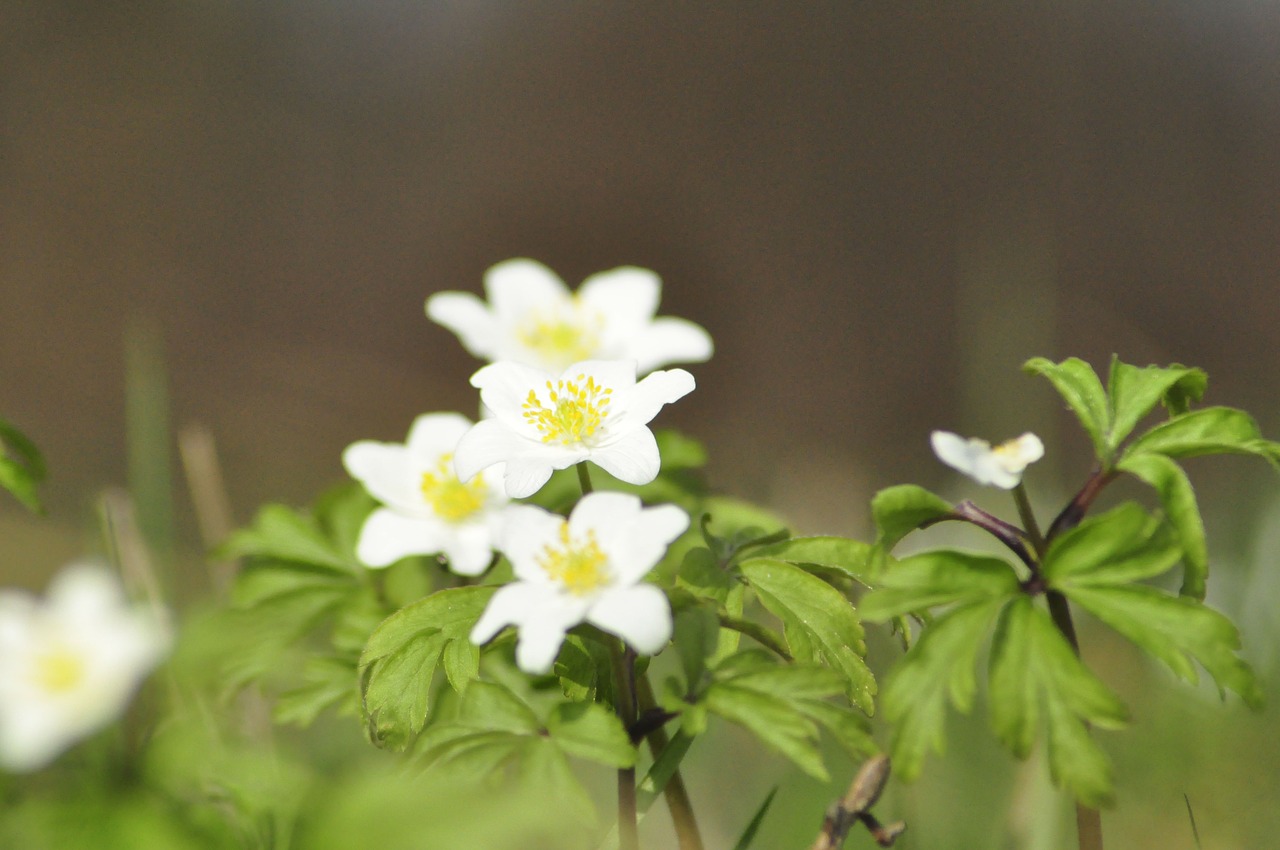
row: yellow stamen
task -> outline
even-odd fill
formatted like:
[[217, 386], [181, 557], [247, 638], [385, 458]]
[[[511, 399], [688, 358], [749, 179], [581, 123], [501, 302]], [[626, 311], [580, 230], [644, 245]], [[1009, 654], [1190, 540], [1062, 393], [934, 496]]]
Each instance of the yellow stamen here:
[[574, 542], [570, 536], [568, 521], [563, 521], [560, 526], [558, 544], [549, 544], [537, 558], [537, 562], [551, 578], [575, 596], [586, 596], [608, 583], [608, 559], [599, 546], [593, 531], [588, 531], [584, 540]]
[[564, 368], [574, 363], [597, 356], [600, 344], [600, 328], [603, 323], [602, 317], [593, 311], [588, 311], [575, 297], [571, 300], [568, 310], [536, 312], [517, 329], [517, 336], [524, 345], [539, 355], [548, 366]]
[[50, 693], [60, 693], [72, 690], [84, 679], [86, 669], [83, 657], [68, 649], [60, 647], [41, 655], [37, 659], [34, 674], [35, 683], [43, 690]]
[[524, 419], [538, 429], [543, 443], [558, 443], [562, 445], [581, 445], [597, 434], [608, 413], [613, 390], [596, 384], [592, 377], [587, 377], [584, 383], [579, 376], [578, 381], [570, 380], [547, 381], [546, 386], [551, 407], [544, 406], [534, 390], [530, 390], [522, 407]]
[[452, 454], [444, 454], [440, 459], [435, 470], [423, 473], [420, 487], [424, 497], [437, 515], [448, 522], [455, 523], [462, 521], [484, 508], [488, 494], [482, 472], [465, 484], [458, 479], [452, 465]]

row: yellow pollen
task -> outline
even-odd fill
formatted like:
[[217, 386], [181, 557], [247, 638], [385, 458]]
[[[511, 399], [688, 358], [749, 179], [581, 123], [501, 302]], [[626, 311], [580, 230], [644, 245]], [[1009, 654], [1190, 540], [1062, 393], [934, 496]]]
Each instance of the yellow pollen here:
[[524, 419], [538, 429], [543, 443], [558, 443], [562, 445], [581, 445], [597, 434], [608, 414], [613, 389], [600, 387], [591, 376], [582, 381], [580, 376], [577, 381], [569, 380], [547, 381], [549, 408], [542, 403], [534, 390], [530, 390], [522, 407]]
[[584, 540], [575, 543], [570, 536], [568, 522], [564, 520], [560, 527], [558, 544], [549, 544], [537, 558], [537, 562], [551, 579], [559, 583], [574, 596], [587, 596], [608, 582], [608, 559], [599, 546], [593, 531], [588, 531]]
[[599, 328], [602, 324], [601, 317], [592, 311], [587, 311], [575, 297], [570, 303], [568, 311], [540, 311], [533, 314], [517, 331], [517, 337], [525, 346], [538, 354], [547, 365], [562, 368], [583, 360], [590, 359], [598, 353], [600, 344]]
[[488, 493], [482, 473], [475, 476], [470, 482], [464, 483], [457, 478], [452, 466], [452, 454], [444, 454], [440, 459], [435, 470], [422, 473], [421, 490], [424, 497], [437, 515], [448, 522], [457, 523], [473, 515], [484, 507]]
[[72, 690], [83, 680], [86, 671], [84, 660], [81, 656], [65, 648], [60, 647], [43, 654], [37, 658], [34, 674], [35, 683], [43, 690], [50, 693], [60, 693]]

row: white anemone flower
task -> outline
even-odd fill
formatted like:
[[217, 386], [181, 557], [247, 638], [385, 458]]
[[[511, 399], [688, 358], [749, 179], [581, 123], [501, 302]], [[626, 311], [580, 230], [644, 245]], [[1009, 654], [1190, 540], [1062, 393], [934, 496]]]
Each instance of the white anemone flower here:
[[934, 452], [942, 462], [979, 482], [1004, 489], [1012, 489], [1020, 483], [1022, 474], [1027, 466], [1043, 457], [1045, 446], [1035, 434], [1029, 432], [994, 447], [987, 441], [976, 438], [966, 439], [955, 433], [937, 430], [932, 432], [931, 441]]
[[670, 363], [704, 362], [713, 352], [712, 339], [702, 327], [681, 318], [655, 317], [662, 285], [658, 276], [647, 268], [623, 267], [592, 275], [572, 294], [558, 276], [544, 265], [528, 259], [511, 259], [488, 269], [484, 281], [488, 304], [469, 292], [443, 292], [432, 295], [425, 304], [428, 317], [457, 334], [465, 348], [473, 355], [492, 362], [515, 361], [556, 373], [581, 360], [636, 360], [641, 375]]
[[343, 465], [383, 506], [375, 510], [364, 523], [357, 545], [357, 557], [371, 567], [385, 567], [409, 555], [443, 554], [452, 572], [469, 577], [483, 573], [493, 558], [492, 535], [508, 502], [502, 483], [503, 471], [500, 466], [463, 484], [454, 471], [454, 452], [461, 437], [473, 426], [470, 420], [458, 413], [431, 413], [417, 417], [404, 444], [359, 441], [349, 446], [343, 453]]
[[0, 590], [0, 768], [24, 773], [44, 766], [77, 741], [107, 725], [122, 713], [141, 680], [165, 656], [169, 646], [169, 631], [163, 618], [153, 608], [129, 604], [116, 577], [103, 566], [82, 563], [68, 566], [52, 580], [44, 601], [19, 590]]
[[460, 479], [465, 481], [499, 463], [505, 463], [504, 480], [507, 494], [514, 499], [533, 495], [548, 479], [552, 472], [588, 460], [624, 482], [643, 485], [655, 479], [661, 464], [656, 440], [647, 425], [663, 406], [686, 395], [696, 386], [692, 375], [683, 369], [657, 371], [637, 382], [634, 361], [588, 361], [574, 364], [558, 375], [513, 362], [499, 362], [482, 368], [471, 377], [471, 384], [481, 390], [481, 400], [492, 416], [477, 423], [459, 442], [453, 459]]
[[612, 492], [596, 492], [582, 497], [567, 519], [530, 505], [513, 506], [511, 518], [499, 537], [498, 546], [511, 562], [516, 580], [498, 590], [473, 628], [469, 639], [478, 645], [488, 641], [509, 624], [518, 629], [517, 665], [527, 673], [540, 674], [551, 669], [568, 630], [584, 621], [617, 636], [638, 652], [650, 656], [663, 648], [672, 634], [672, 616], [669, 602], [662, 589], [641, 581], [663, 556], [667, 548], [690, 525], [686, 512], [671, 504], [644, 509], [635, 495]]

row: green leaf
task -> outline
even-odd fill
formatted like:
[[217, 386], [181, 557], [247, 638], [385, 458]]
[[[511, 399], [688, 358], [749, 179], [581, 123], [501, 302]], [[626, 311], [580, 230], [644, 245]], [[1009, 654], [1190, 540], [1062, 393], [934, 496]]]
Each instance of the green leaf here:
[[587, 702], [573, 702], [556, 705], [549, 715], [546, 726], [551, 737], [566, 753], [620, 769], [635, 765], [636, 750], [617, 715], [599, 703]]
[[1173, 418], [1152, 428], [1129, 445], [1125, 454], [1155, 453], [1177, 458], [1226, 453], [1261, 455], [1275, 464], [1280, 449], [1275, 443], [1262, 439], [1256, 422], [1246, 413], [1237, 409], [1225, 407], [1211, 407], [1196, 410]]
[[813, 536], [809, 537], [795, 537], [779, 543], [769, 545], [751, 553], [750, 557], [767, 557], [800, 566], [811, 565], [842, 574], [863, 584], [868, 584], [869, 564], [872, 553], [872, 547], [861, 541], [835, 536]]
[[328, 656], [313, 656], [306, 661], [302, 671], [303, 685], [282, 694], [275, 703], [273, 715], [276, 722], [282, 724], [295, 724], [302, 727], [309, 726], [320, 713], [329, 707], [335, 707], [340, 714], [355, 714], [358, 706], [359, 689], [355, 660]]
[[360, 533], [367, 518], [377, 505], [376, 500], [358, 483], [353, 481], [332, 488], [318, 498], [313, 507], [313, 514], [331, 547], [346, 560], [351, 563], [359, 562], [355, 552]]
[[874, 495], [871, 505], [873, 520], [877, 530], [876, 548], [888, 553], [901, 539], [927, 522], [950, 515], [953, 511], [953, 505], [942, 498], [916, 485], [898, 485], [881, 490]]
[[[466, 640], [472, 627], [497, 588], [491, 587], [463, 587], [440, 591], [391, 615], [372, 634], [360, 660], [363, 704], [362, 709], [370, 736], [374, 742], [391, 749], [403, 749], [423, 727], [429, 708], [433, 676], [446, 645], [452, 639]], [[463, 700], [471, 700], [477, 683], [472, 681]]]
[[740, 564], [741, 572], [766, 609], [782, 620], [788, 645], [796, 661], [826, 665], [839, 672], [845, 680], [846, 692], [851, 700], [869, 714], [874, 710], [873, 699], [876, 688], [873, 676], [861, 656], [865, 654], [864, 633], [853, 606], [845, 596], [825, 582], [789, 563], [767, 558], [750, 558]]
[[748, 850], [754, 840], [759, 828], [768, 812], [780, 787], [775, 786], [766, 796], [747, 825], [739, 839], [734, 846], [734, 850]]
[[1167, 518], [1182, 549], [1184, 572], [1181, 594], [1201, 601], [1205, 596], [1208, 571], [1208, 553], [1204, 527], [1194, 491], [1186, 474], [1175, 461], [1164, 455], [1150, 453], [1126, 454], [1117, 465], [1117, 469], [1132, 474], [1156, 489]]
[[361, 566], [335, 548], [318, 524], [311, 516], [277, 504], [263, 507], [250, 527], [236, 532], [218, 549], [217, 557], [225, 559], [249, 557], [301, 563], [342, 572], [358, 572]]
[[1054, 541], [1045, 556], [1043, 574], [1050, 587], [1065, 589], [1075, 586], [1127, 583], [1160, 575], [1177, 563], [1183, 552], [1169, 525], [1145, 512], [1137, 503], [1127, 502], [1104, 514], [1089, 518]]
[[1045, 358], [1038, 357], [1028, 360], [1023, 366], [1023, 371], [1029, 374], [1042, 376], [1048, 379], [1074, 412], [1092, 441], [1099, 459], [1105, 461], [1109, 456], [1109, 449], [1105, 436], [1111, 429], [1108, 398], [1097, 375], [1089, 364], [1077, 358], [1069, 358], [1057, 364]]
[[1107, 436], [1108, 447], [1113, 453], [1138, 424], [1161, 400], [1170, 399], [1173, 411], [1185, 412], [1191, 401], [1199, 401], [1207, 385], [1207, 377], [1202, 370], [1175, 365], [1165, 368], [1155, 366], [1141, 367], [1123, 363], [1113, 356], [1109, 384], [1111, 424]]
[[0, 420], [0, 486], [7, 490], [30, 510], [38, 512], [43, 510], [36, 491], [39, 484], [46, 478], [47, 470], [43, 459], [35, 444], [13, 425], [4, 420]]
[[705, 547], [695, 547], [686, 553], [679, 569], [676, 580], [676, 586], [687, 591], [697, 598], [713, 600], [723, 606], [732, 587], [736, 583], [732, 575], [720, 566], [711, 550]]
[[658, 445], [661, 459], [661, 467], [663, 471], [699, 468], [707, 463], [707, 453], [702, 443], [674, 429], [659, 429], [654, 432], [655, 439]]
[[882, 622], [894, 617], [944, 604], [981, 602], [985, 600], [1006, 598], [1018, 592], [1019, 581], [1012, 567], [1002, 559], [957, 550], [939, 549], [902, 559], [880, 577], [878, 588], [865, 595], [860, 602], [862, 618], [874, 622]]
[[1007, 599], [1001, 597], [967, 601], [937, 617], [889, 676], [881, 701], [882, 710], [887, 720], [894, 725], [892, 756], [895, 772], [908, 782], [920, 774], [927, 753], [931, 750], [941, 754], [945, 745], [945, 720], [948, 697], [959, 712], [966, 713], [971, 709], [976, 688], [975, 665], [977, 652]]
[[813, 721], [795, 708], [786, 697], [776, 695], [771, 690], [762, 692], [748, 682], [744, 683], [741, 678], [713, 684], [704, 694], [703, 701], [708, 710], [747, 729], [763, 743], [791, 760], [807, 774], [821, 780], [828, 779], [817, 745], [819, 729]]
[[1251, 707], [1260, 708], [1264, 697], [1251, 669], [1236, 653], [1240, 646], [1239, 632], [1228, 618], [1191, 598], [1171, 596], [1155, 588], [1144, 586], [1089, 586], [1071, 585], [1062, 590], [1070, 599], [1165, 664], [1179, 677], [1194, 685], [1198, 677], [1191, 659], [1199, 662], [1213, 677], [1220, 691], [1230, 690], [1239, 694]]
[[519, 786], [537, 795], [537, 799], [550, 801], [566, 824], [564, 834], [587, 833], [595, 831], [597, 818], [590, 796], [571, 768], [563, 752], [554, 740], [530, 739], [521, 755], [516, 778]]
[[573, 701], [594, 701], [609, 704], [613, 704], [612, 658], [609, 647], [599, 641], [574, 634], [569, 634], [553, 666], [553, 673], [558, 677], [563, 695]]
[[854, 760], [862, 760], [872, 755], [877, 754], [880, 750], [871, 736], [869, 723], [865, 715], [846, 705], [813, 699], [798, 699], [794, 704], [801, 713], [817, 722], [828, 731], [845, 752]]
[[480, 651], [468, 638], [452, 638], [445, 646], [442, 658], [443, 667], [450, 686], [460, 694], [464, 693], [468, 685], [478, 676]]
[[471, 684], [463, 698], [458, 717], [454, 722], [475, 729], [487, 731], [501, 731], [525, 735], [536, 735], [543, 729], [535, 713], [521, 699], [505, 686], [492, 682], [477, 680]]
[[688, 691], [693, 691], [700, 687], [708, 661], [716, 652], [720, 627], [716, 612], [707, 606], [684, 608], [675, 614], [672, 641], [679, 655]]
[[1110, 767], [1087, 732], [1087, 722], [1105, 728], [1118, 728], [1127, 721], [1127, 710], [1117, 697], [1081, 663], [1078, 657], [1044, 610], [1036, 606], [1032, 598], [1021, 596], [1003, 610], [992, 643], [989, 676], [991, 724], [998, 738], [1020, 758], [1026, 758], [1039, 731], [1042, 704], [1049, 728], [1051, 774], [1085, 804], [1096, 807], [1109, 801], [1111, 786]]

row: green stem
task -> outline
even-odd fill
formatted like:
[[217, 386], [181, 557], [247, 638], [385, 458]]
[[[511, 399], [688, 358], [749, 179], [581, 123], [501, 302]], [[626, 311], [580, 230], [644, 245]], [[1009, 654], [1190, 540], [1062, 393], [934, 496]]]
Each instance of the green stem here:
[[[671, 776], [663, 790], [676, 833], [680, 850], [704, 850], [691, 802], [681, 775], [678, 768]], [[646, 712], [658, 708], [647, 673], [637, 679], [636, 690], [640, 709]], [[671, 742], [662, 726], [657, 726], [645, 736], [655, 762]]]
[[1046, 543], [1045, 539], [1041, 532], [1032, 510], [1025, 486], [1021, 481], [1013, 490], [1013, 494], [1019, 515], [1038, 560], [1042, 560], [1044, 555]]
[[581, 490], [584, 496], [593, 492], [593, 488], [586, 461], [582, 461], [575, 465]]
[[[636, 721], [637, 711], [634, 688], [635, 678], [635, 653], [624, 646], [621, 641], [610, 641], [615, 687], [615, 710], [625, 729], [630, 729]], [[618, 769], [617, 777], [619, 850], [639, 850], [637, 818], [636, 781], [635, 767]]]
[[793, 660], [792, 656], [782, 637], [775, 632], [762, 625], [746, 619], [734, 617], [726, 613], [719, 613], [719, 622], [722, 627], [737, 631], [752, 638], [787, 661]]

